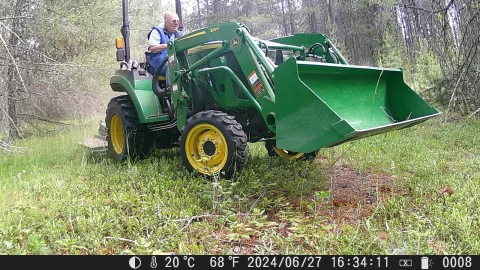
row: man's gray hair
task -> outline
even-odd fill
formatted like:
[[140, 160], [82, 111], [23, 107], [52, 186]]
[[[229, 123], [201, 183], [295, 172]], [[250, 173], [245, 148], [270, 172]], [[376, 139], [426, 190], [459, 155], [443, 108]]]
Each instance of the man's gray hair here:
[[164, 20], [168, 20], [166, 19], [170, 16], [178, 16], [176, 13], [168, 11], [169, 12], [165, 12], [164, 15]]

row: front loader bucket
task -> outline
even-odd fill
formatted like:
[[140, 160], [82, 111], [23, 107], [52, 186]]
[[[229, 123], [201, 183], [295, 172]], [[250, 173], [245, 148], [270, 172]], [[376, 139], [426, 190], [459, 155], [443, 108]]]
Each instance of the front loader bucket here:
[[299, 61], [291, 58], [274, 69], [273, 78], [275, 87], [276, 145], [282, 149], [299, 152], [311, 152], [326, 147], [337, 145], [345, 142], [412, 126], [440, 114], [437, 110], [428, 104], [409, 87], [403, 80], [403, 72], [399, 69], [387, 69], [349, 65], [342, 65]]

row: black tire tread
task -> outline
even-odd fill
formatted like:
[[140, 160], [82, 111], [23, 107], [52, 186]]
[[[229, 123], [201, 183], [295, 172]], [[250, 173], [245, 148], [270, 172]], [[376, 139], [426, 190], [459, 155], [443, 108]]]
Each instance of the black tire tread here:
[[[275, 151], [274, 149], [275, 143], [270, 141], [266, 141], [268, 142], [265, 142], [265, 147], [267, 151], [268, 156], [273, 157], [278, 157], [278, 155]], [[319, 151], [320, 150], [316, 150], [316, 151], [308, 153], [304, 153], [304, 155], [298, 159], [306, 161], [313, 160], [315, 159]]]
[[[128, 95], [123, 95], [112, 98], [109, 103], [106, 112], [107, 117], [106, 118], [107, 128], [110, 124], [108, 120], [109, 111], [117, 109], [120, 111], [119, 115], [126, 131], [125, 135], [127, 139], [128, 149], [128, 155], [132, 158], [146, 158], [152, 153], [155, 138], [154, 133], [148, 130], [147, 125], [140, 123], [138, 119], [138, 115], [136, 111], [133, 103]], [[119, 161], [123, 161], [127, 159], [127, 154], [118, 155], [111, 148], [110, 132], [107, 132], [107, 140], [109, 144], [109, 151], [112, 156]]]
[[[249, 154], [248, 139], [240, 123], [235, 120], [235, 117], [221, 111], [211, 110], [207, 110], [198, 113], [188, 119], [181, 131], [181, 135], [179, 139], [180, 151], [184, 151], [182, 144], [182, 137], [188, 135], [184, 133], [185, 128], [202, 119], [210, 119], [224, 127], [227, 133], [223, 134], [227, 140], [230, 138], [234, 144], [235, 152], [231, 164], [227, 164], [221, 171], [221, 177], [230, 178], [234, 175], [235, 172], [238, 172], [244, 168], [248, 162]], [[192, 171], [192, 169], [184, 158], [184, 163], [189, 170]]]

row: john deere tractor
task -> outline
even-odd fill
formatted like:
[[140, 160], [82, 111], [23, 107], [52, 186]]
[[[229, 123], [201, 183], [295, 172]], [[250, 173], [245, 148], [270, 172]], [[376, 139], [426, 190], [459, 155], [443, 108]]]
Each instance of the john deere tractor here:
[[124, 45], [119, 39], [117, 57], [120, 62], [120, 68], [110, 80], [111, 90], [126, 93], [110, 100], [106, 114], [108, 153], [120, 162], [129, 157], [146, 157], [156, 148], [178, 147], [183, 163], [188, 170], [211, 176], [216, 175], [228, 178], [247, 164], [249, 153], [248, 143], [263, 142], [269, 155], [293, 159], [313, 159], [320, 148], [330, 147], [361, 138], [413, 126], [441, 114], [428, 104], [404, 82], [402, 70], [350, 65], [326, 35], [316, 33], [310, 34], [299, 34], [267, 40], [261, 40], [251, 35], [249, 29], [241, 23], [229, 22], [214, 24], [168, 42], [168, 58], [165, 64], [169, 65], [170, 85], [166, 85], [165, 77], [147, 72], [144, 64], [130, 59], [127, 1], [123, 0], [124, 22], [122, 29]]

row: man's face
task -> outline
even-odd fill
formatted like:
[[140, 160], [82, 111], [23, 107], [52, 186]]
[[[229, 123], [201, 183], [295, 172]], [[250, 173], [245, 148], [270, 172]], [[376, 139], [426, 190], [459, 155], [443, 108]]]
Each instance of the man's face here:
[[168, 15], [165, 21], [166, 29], [169, 33], [173, 33], [178, 30], [179, 24], [179, 19], [178, 15]]

